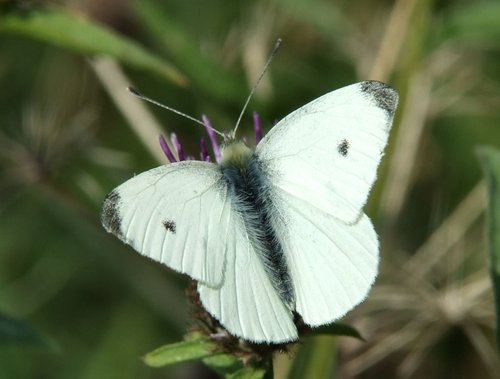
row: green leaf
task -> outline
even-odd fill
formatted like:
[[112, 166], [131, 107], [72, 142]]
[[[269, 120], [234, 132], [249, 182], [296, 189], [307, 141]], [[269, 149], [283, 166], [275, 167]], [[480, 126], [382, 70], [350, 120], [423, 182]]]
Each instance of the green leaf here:
[[493, 284], [494, 298], [496, 310], [496, 321], [497, 343], [500, 352], [500, 150], [489, 147], [480, 147], [477, 152], [482, 165], [487, 184], [487, 219], [486, 232], [489, 266], [491, 276]]
[[143, 359], [147, 365], [154, 367], [160, 367], [173, 364], [195, 360], [220, 354], [217, 350], [217, 344], [209, 339], [203, 338], [189, 340], [162, 346], [145, 355]]
[[265, 362], [261, 362], [258, 364], [249, 365], [244, 367], [241, 359], [233, 355], [227, 354], [219, 354], [221, 355], [216, 355], [203, 359], [203, 363], [227, 379], [273, 379], [272, 364], [272, 360]]
[[121, 35], [78, 14], [58, 9], [46, 9], [42, 10], [34, 10], [20, 14], [12, 12], [0, 17], [0, 32], [18, 34], [59, 46], [80, 53], [92, 55], [108, 55], [126, 64], [157, 73], [175, 84], [182, 86], [187, 85], [187, 79], [176, 69], [135, 42]]
[[247, 366], [231, 374], [226, 375], [225, 378], [230, 379], [264, 379], [266, 376], [267, 371], [265, 368], [252, 366]]
[[222, 353], [219, 349], [216, 343], [202, 336], [195, 334], [189, 340], [163, 346], [147, 354], [144, 358], [145, 363], [152, 367], [159, 367], [198, 359], [202, 359], [203, 363], [227, 379], [265, 379], [269, 373], [268, 367], [272, 364], [250, 365], [243, 367], [242, 360], [233, 355]]
[[358, 330], [349, 325], [340, 323], [334, 323], [327, 325], [315, 329], [310, 333], [313, 335], [325, 335], [344, 336], [353, 337], [364, 341], [364, 339], [361, 335]]
[[242, 363], [240, 359], [233, 355], [227, 354], [218, 354], [220, 355], [215, 355], [207, 357], [203, 359], [203, 363], [215, 371], [224, 376], [228, 375], [237, 371], [242, 368]]
[[55, 344], [45, 337], [40, 334], [27, 324], [21, 321], [0, 313], [0, 343], [4, 344], [9, 343], [18, 343], [27, 345], [40, 346], [55, 350], [56, 348]]

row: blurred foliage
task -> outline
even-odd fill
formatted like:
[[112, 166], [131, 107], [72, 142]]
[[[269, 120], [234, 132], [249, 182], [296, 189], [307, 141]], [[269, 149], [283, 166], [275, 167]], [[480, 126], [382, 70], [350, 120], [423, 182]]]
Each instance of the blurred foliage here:
[[123, 62], [163, 75], [166, 79], [178, 84], [185, 84], [186, 80], [179, 72], [132, 41], [85, 19], [79, 15], [54, 9], [46, 9], [42, 10], [33, 10], [23, 14], [9, 13], [4, 16], [0, 25], [0, 32], [17, 34], [26, 36], [63, 47], [78, 53], [93, 55], [109, 55]]
[[[376, 79], [388, 82], [398, 90], [401, 100], [393, 133], [366, 211], [373, 217], [382, 243], [382, 272], [369, 299], [346, 319], [357, 327], [366, 342], [350, 338], [310, 337], [290, 353], [275, 356], [274, 377], [361, 377], [494, 378], [498, 373], [498, 358], [494, 348], [494, 308], [483, 233], [484, 189], [474, 147], [481, 144], [500, 146], [500, 22], [500, 4], [494, 1], [426, 0], [332, 2], [324, 0], [275, 0], [247, 2], [208, 1], [196, 2], [138, 0], [118, 1], [0, 1], [0, 78], [2, 85], [0, 108], [0, 311], [57, 343], [60, 352], [20, 343], [0, 344], [0, 367], [3, 378], [209, 378], [217, 375], [198, 362], [151, 369], [139, 358], [152, 349], [181, 340], [190, 319], [183, 290], [187, 279], [140, 256], [105, 233], [99, 222], [100, 203], [108, 191], [134, 174], [158, 164], [150, 151], [159, 148], [153, 138], [148, 146], [136, 137], [150, 122], [125, 114], [131, 107], [120, 96], [130, 83], [149, 96], [193, 116], [207, 114], [219, 131], [232, 128], [250, 87], [256, 80], [277, 37], [283, 38], [282, 47], [258, 90], [243, 121], [241, 135], [251, 127], [251, 110], [259, 111], [265, 129], [292, 110], [326, 92], [362, 79]], [[149, 108], [166, 130], [178, 133], [186, 151], [195, 153], [203, 129], [162, 109]], [[95, 64], [104, 55], [114, 58], [126, 72], [126, 84], [115, 77], [115, 70], [99, 73]]]
[[486, 178], [488, 191], [488, 205], [487, 209], [488, 219], [486, 234], [487, 238], [489, 263], [489, 267], [493, 285], [496, 312], [497, 338], [497, 346], [500, 353], [500, 218], [500, 150], [486, 147], [481, 147], [478, 152]]
[[28, 345], [36, 345], [53, 348], [56, 347], [49, 340], [38, 333], [25, 323], [19, 320], [16, 320], [4, 314], [0, 314], [0, 344], [17, 343]]

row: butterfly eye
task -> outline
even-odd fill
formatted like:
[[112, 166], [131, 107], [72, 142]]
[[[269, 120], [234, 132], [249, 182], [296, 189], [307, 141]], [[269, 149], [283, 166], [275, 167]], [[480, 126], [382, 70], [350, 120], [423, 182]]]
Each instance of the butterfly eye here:
[[176, 232], [176, 223], [172, 220], [165, 220], [167, 221], [163, 221], [163, 225], [167, 231], [169, 231], [173, 233], [174, 235]]
[[337, 148], [338, 152], [344, 157], [346, 157], [348, 154], [350, 146], [349, 142], [345, 139], [344, 139], [338, 144]]

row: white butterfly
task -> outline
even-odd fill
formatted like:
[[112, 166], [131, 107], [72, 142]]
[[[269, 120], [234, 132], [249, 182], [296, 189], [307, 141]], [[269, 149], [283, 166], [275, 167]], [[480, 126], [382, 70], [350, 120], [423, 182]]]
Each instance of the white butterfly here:
[[298, 336], [293, 313], [298, 313], [306, 324], [313, 327], [334, 322], [365, 298], [375, 279], [378, 269], [378, 241], [371, 222], [362, 210], [373, 182], [387, 140], [398, 99], [397, 93], [390, 87], [378, 81], [364, 81], [329, 93], [300, 108], [283, 119], [266, 135], [253, 151], [242, 142], [230, 139], [225, 143], [220, 164], [198, 161], [182, 161], [161, 166], [137, 175], [112, 191], [104, 202], [102, 220], [104, 227], [139, 252], [195, 279], [202, 304], [231, 334], [253, 342], [278, 343], [296, 340]]

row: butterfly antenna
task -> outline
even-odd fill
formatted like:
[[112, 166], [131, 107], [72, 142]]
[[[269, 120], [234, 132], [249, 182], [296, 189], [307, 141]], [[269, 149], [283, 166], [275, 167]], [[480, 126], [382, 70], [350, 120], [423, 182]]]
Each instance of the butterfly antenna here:
[[277, 52], [281, 44], [282, 40], [281, 38], [278, 38], [272, 51], [267, 61], [261, 74], [256, 82], [252, 88], [248, 96], [240, 114], [237, 121], [234, 129], [232, 133], [233, 139], [235, 136], [238, 128], [244, 113], [256, 89], [260, 83], [270, 64]]
[[135, 96], [141, 99], [151, 103], [155, 105], [168, 110], [174, 113], [184, 117], [197, 123], [205, 127], [210, 129], [224, 138], [224, 134], [218, 131], [210, 126], [195, 118], [177, 110], [165, 105], [158, 102], [144, 95], [134, 88], [132, 87], [127, 87], [128, 91], [134, 95]]

